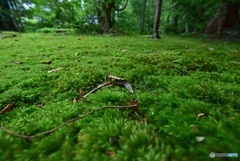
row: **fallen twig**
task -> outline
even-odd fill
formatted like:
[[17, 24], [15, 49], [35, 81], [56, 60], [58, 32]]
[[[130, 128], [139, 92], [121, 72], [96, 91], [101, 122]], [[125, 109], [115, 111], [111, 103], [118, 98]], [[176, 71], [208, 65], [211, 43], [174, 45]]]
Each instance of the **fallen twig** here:
[[85, 95], [82, 97], [85, 98], [90, 94], [100, 89], [101, 88], [105, 87], [110, 86], [114, 83], [111, 82], [105, 82], [101, 84], [100, 84], [95, 88], [93, 89]]
[[9, 104], [4, 108], [0, 111], [0, 114], [5, 114], [7, 112], [11, 111], [13, 109], [14, 105], [14, 104], [11, 103]]
[[122, 109], [129, 108], [133, 108], [133, 110], [136, 110], [138, 106], [137, 104], [133, 104], [135, 105], [123, 106], [104, 106], [94, 110], [84, 115], [77, 117], [73, 119], [69, 120], [66, 122], [50, 130], [34, 135], [22, 135], [14, 132], [6, 128], [1, 124], [0, 126], [0, 130], [1, 129], [7, 133], [9, 134], [20, 138], [24, 138], [25, 140], [30, 141], [34, 138], [44, 135], [46, 135], [54, 132], [60, 128], [72, 122], [79, 120], [88, 116], [96, 112], [97, 111], [103, 110], [104, 109], [113, 108]]
[[124, 80], [126, 79], [121, 78], [111, 75], [110, 74], [108, 78], [112, 80], [113, 85], [118, 85], [125, 86], [125, 88], [127, 88], [130, 92], [131, 93], [133, 94], [134, 92], [130, 83], [127, 82], [129, 81]]
[[93, 89], [85, 95], [81, 97], [84, 98], [85, 98], [90, 94], [104, 87], [112, 86], [117, 85], [125, 86], [125, 88], [126, 88], [131, 92], [129, 93], [134, 93], [134, 92], [132, 88], [130, 83], [129, 83], [125, 80], [121, 78], [111, 75], [110, 74], [108, 78], [111, 79], [110, 81], [106, 82], [103, 83], [98, 85], [97, 87]]
[[64, 68], [58, 68], [48, 71], [48, 73], [56, 72], [63, 69]]

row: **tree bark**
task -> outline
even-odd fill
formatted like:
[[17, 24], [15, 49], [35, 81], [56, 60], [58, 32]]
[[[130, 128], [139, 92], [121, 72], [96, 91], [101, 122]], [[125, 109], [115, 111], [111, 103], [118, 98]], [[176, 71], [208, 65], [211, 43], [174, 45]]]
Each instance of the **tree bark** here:
[[140, 33], [142, 34], [144, 31], [145, 19], [146, 5], [146, 0], [143, 0], [143, 4], [141, 13], [140, 18]]
[[160, 38], [159, 32], [160, 18], [161, 13], [162, 1], [164, 0], [156, 0], [156, 8], [154, 22], [153, 31], [152, 38]]
[[226, 2], [222, 4], [214, 16], [208, 23], [204, 30], [204, 33], [207, 34], [219, 34], [224, 30], [229, 28], [233, 28], [238, 26], [237, 25], [239, 21], [239, 9], [240, 5], [238, 2], [234, 3]]
[[[116, 5], [115, 0], [108, 0], [110, 1], [104, 0], [98, 0], [97, 2], [98, 4], [101, 3], [101, 8], [102, 12], [101, 12], [99, 7], [97, 7], [97, 15], [99, 22], [101, 26], [101, 30], [105, 33], [111, 32], [110, 31], [114, 26], [115, 19], [115, 15], [114, 13], [115, 11], [119, 11], [119, 12], [124, 10], [127, 6], [128, 2], [128, 0], [120, 0]], [[125, 4], [123, 6], [121, 5], [120, 4], [125, 1]]]

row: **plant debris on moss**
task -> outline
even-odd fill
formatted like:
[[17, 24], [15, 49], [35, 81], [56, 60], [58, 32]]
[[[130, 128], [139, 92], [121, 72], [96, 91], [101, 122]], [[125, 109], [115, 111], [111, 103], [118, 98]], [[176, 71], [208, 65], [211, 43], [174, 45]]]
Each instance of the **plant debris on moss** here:
[[[225, 41], [214, 43], [210, 40], [176, 36], [163, 35], [160, 40], [153, 40], [146, 36], [99, 36], [67, 35], [63, 36], [52, 33], [37, 33], [33, 34], [21, 34], [0, 40], [0, 122], [1, 126], [0, 133], [0, 160], [76, 160], [117, 160], [121, 161], [134, 160], [140, 161], [193, 160], [213, 160], [210, 156], [210, 152], [221, 153], [240, 153], [240, 119], [240, 43]], [[36, 137], [30, 142], [8, 134], [6, 130], [25, 136], [33, 136], [57, 127], [67, 122], [88, 114], [94, 111], [99, 111], [93, 115], [74, 121], [43, 137]], [[98, 110], [99, 107], [121, 107], [127, 105], [137, 107], [137, 109], [129, 110], [120, 109]], [[227, 159], [234, 160], [239, 158], [213, 158], [221, 160]], [[115, 84], [120, 85], [113, 88], [106, 88]], [[88, 94], [93, 89], [94, 94]], [[106, 80], [110, 78], [114, 80]]]

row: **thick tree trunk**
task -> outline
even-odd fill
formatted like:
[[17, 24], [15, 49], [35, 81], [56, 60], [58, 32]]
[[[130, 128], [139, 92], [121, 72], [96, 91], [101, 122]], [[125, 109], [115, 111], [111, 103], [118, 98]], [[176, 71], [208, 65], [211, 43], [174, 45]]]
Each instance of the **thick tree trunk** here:
[[141, 13], [140, 18], [140, 33], [142, 34], [144, 31], [145, 19], [146, 5], [146, 0], [143, 0], [143, 4]]
[[211, 19], [204, 30], [204, 33], [207, 34], [219, 34], [225, 29], [237, 27], [237, 25], [239, 22], [239, 8], [240, 4], [236, 2], [237, 3], [226, 3], [226, 2], [222, 4], [214, 16], [213, 19]]
[[152, 38], [160, 38], [159, 32], [160, 18], [161, 13], [162, 1], [164, 0], [156, 0], [156, 8], [154, 22], [153, 31]]
[[113, 8], [114, 10], [115, 4], [114, 0], [110, 0], [112, 1], [108, 3], [106, 2], [108, 1], [104, 0], [102, 2], [102, 9], [104, 13], [104, 16], [102, 24], [102, 29], [105, 33], [109, 32], [109, 31], [113, 26], [112, 13]]
[[[99, 7], [97, 7], [97, 14], [98, 20], [101, 26], [101, 30], [105, 33], [111, 32], [109, 31], [114, 27], [115, 17], [115, 13], [113, 12], [117, 11], [119, 12], [124, 10], [127, 6], [128, 2], [128, 0], [120, 0], [116, 5], [115, 0], [97, 0], [97, 4], [101, 3], [101, 8], [102, 12], [101, 12]], [[123, 1], [124, 2], [126, 3], [123, 5], [121, 5]]]

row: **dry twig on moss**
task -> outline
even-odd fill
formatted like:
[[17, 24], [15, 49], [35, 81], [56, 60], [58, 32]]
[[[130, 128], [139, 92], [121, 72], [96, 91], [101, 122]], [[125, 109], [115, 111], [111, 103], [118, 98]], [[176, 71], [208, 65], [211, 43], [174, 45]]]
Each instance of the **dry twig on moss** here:
[[123, 86], [129, 90], [131, 92], [129, 93], [134, 93], [133, 88], [132, 90], [131, 84], [126, 81], [125, 79], [121, 78], [111, 75], [110, 76], [109, 74], [108, 79], [110, 79], [110, 81], [102, 83], [103, 84], [100, 84], [95, 88], [89, 92], [85, 95], [82, 97], [85, 98], [90, 94], [104, 87], [107, 87], [117, 85]]
[[84, 115], [77, 117], [73, 119], [69, 120], [66, 122], [50, 130], [34, 135], [28, 136], [30, 135], [22, 135], [14, 132], [6, 128], [1, 124], [0, 129], [1, 129], [7, 133], [14, 136], [21, 138], [23, 138], [27, 141], [31, 141], [34, 138], [49, 134], [50, 134], [54, 132], [64, 126], [70, 123], [81, 119], [93, 114], [94, 113], [101, 110], [106, 109], [113, 108], [118, 109], [122, 109], [131, 108], [135, 111], [136, 111], [138, 106], [137, 104], [132, 104], [134, 105], [124, 106], [104, 106], [94, 110]]

